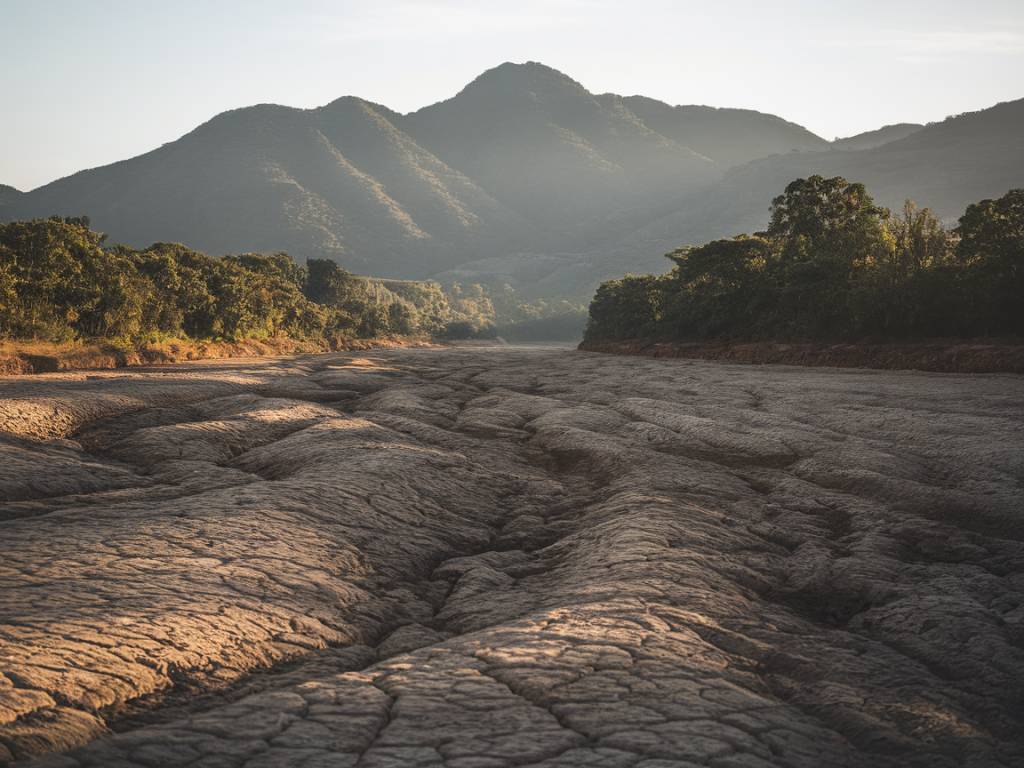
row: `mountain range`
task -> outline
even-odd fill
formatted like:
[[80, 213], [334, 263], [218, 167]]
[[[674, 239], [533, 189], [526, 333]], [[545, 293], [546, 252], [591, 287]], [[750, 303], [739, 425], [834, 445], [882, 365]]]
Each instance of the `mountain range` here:
[[8, 203], [18, 200], [23, 194], [21, 191], [11, 186], [0, 184], [0, 207]]
[[832, 142], [829, 149], [854, 150], [871, 149], [906, 137], [925, 127], [924, 125], [915, 123], [899, 123], [885, 126], [881, 128], [844, 138], [839, 138]]
[[771, 199], [793, 178], [819, 172], [865, 182], [880, 203], [897, 207], [908, 196], [954, 219], [968, 203], [1024, 184], [1024, 99], [930, 125], [901, 124], [831, 142], [779, 117], [750, 110], [671, 105], [642, 96], [596, 95], [557, 70], [534, 63], [501, 65], [482, 74], [452, 98], [405, 115], [357, 97], [345, 97], [313, 110], [265, 104], [222, 113], [179, 139], [140, 156], [76, 174], [25, 193], [0, 185], [0, 220], [52, 215], [86, 215], [114, 241], [140, 246], [156, 241], [180, 241], [212, 253], [285, 250], [297, 257], [328, 257], [355, 271], [381, 276], [508, 283], [533, 296], [586, 296], [599, 280], [627, 272], [664, 268], [662, 253], [680, 245], [764, 227]]

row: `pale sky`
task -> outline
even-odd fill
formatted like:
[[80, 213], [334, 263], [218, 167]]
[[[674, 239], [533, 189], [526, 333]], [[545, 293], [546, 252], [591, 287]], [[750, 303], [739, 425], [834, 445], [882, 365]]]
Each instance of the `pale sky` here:
[[1024, 96], [1024, 0], [897, 0], [838, 3], [831, 0], [719, 1], [623, 0], [424, 0], [281, 0], [0, 0], [0, 182], [28, 190], [79, 170], [137, 155], [177, 138], [223, 110], [264, 102], [311, 108], [351, 93], [404, 112], [450, 97], [481, 72], [505, 61], [539, 61], [565, 72], [593, 92], [639, 93], [672, 103], [754, 108], [790, 119], [829, 139], [904, 121], [927, 122]]

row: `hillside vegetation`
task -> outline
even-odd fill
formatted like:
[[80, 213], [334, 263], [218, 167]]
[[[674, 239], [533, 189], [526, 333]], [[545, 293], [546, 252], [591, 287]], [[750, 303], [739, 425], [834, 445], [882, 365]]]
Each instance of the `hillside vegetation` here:
[[524, 301], [566, 298], [578, 303], [588, 300], [603, 279], [656, 269], [661, 254], [677, 246], [763, 229], [768, 224], [768, 199], [794, 178], [822, 175], [861, 179], [881, 204], [895, 209], [906, 199], [927, 201], [938, 218], [951, 223], [971, 201], [994, 197], [1024, 182], [1024, 99], [926, 126], [900, 124], [832, 142], [780, 117], [751, 110], [670, 104], [638, 95], [594, 94], [567, 75], [536, 62], [503, 64], [483, 73], [452, 98], [407, 114], [349, 95], [312, 110], [263, 104], [221, 113], [184, 136], [138, 157], [80, 172], [25, 193], [0, 187], [0, 221], [85, 214], [114, 240], [141, 249], [154, 242], [184, 242], [206, 253], [287, 252], [299, 260], [328, 258], [355, 273], [406, 279], [483, 284], [495, 295], [510, 285]]
[[586, 341], [645, 339], [684, 341], [723, 340], [811, 341], [921, 339], [931, 337], [1024, 337], [1024, 190], [1014, 189], [998, 199], [987, 199], [969, 206], [954, 229], [948, 231], [929, 209], [919, 209], [909, 201], [895, 213], [876, 204], [863, 185], [837, 177], [814, 176], [791, 182], [772, 203], [770, 224], [765, 231], [679, 249], [667, 255], [675, 267], [666, 275], [629, 276], [601, 284], [591, 305]]
[[0, 225], [0, 338], [45, 340], [59, 342], [86, 339], [118, 339], [127, 343], [165, 338], [181, 338], [231, 341], [282, 338], [336, 344], [346, 339], [365, 338], [488, 334], [493, 322], [493, 308], [482, 291], [479, 298], [447, 295], [437, 283], [369, 279], [348, 273], [331, 260], [312, 260], [301, 266], [284, 253], [230, 255], [218, 259], [176, 243], [157, 243], [139, 251], [123, 245], [106, 247], [104, 235], [89, 228], [88, 218], [53, 218]]
[[913, 123], [898, 123], [844, 138], [837, 139], [830, 144], [832, 149], [855, 151], [874, 148], [906, 137], [922, 129], [924, 125]]
[[[391, 277], [484, 283], [499, 293], [507, 283], [528, 299], [560, 297], [586, 299], [600, 279], [645, 266], [643, 240], [616, 251], [624, 239], [692, 209], [735, 167], [766, 156], [823, 153], [831, 144], [793, 122], [750, 110], [671, 105], [641, 96], [596, 95], [557, 70], [533, 63], [500, 65], [480, 75], [453, 98], [405, 115], [357, 97], [344, 97], [312, 110], [264, 104], [222, 113], [179, 139], [140, 156], [76, 174], [23, 194], [0, 195], [0, 220], [85, 214], [114, 239], [140, 249], [153, 242], [183, 242], [209, 253], [288, 251], [299, 260], [329, 257], [351, 271]], [[688, 232], [671, 224], [671, 242], [693, 241]]]
[[8, 185], [0, 184], [0, 207], [17, 200], [24, 194], [17, 189]]
[[[621, 103], [641, 119], [647, 126], [681, 145], [686, 146], [714, 161], [718, 167], [725, 169], [775, 154], [797, 151], [818, 151], [828, 149], [830, 143], [805, 128], [774, 115], [743, 109], [718, 108], [698, 105], [673, 106], [644, 96], [631, 96], [620, 99]], [[619, 97], [608, 95], [601, 98], [616, 101]]]

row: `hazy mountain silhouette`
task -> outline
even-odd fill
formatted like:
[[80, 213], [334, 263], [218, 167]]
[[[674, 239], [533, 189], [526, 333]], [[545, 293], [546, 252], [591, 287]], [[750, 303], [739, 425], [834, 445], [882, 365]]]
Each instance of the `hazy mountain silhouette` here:
[[501, 65], [482, 74], [454, 97], [405, 116], [352, 96], [309, 111], [267, 104], [225, 112], [177, 140], [136, 158], [81, 172], [26, 193], [0, 187], [0, 220], [53, 215], [86, 215], [114, 241], [140, 246], [156, 241], [180, 241], [213, 253], [286, 250], [297, 257], [328, 256], [361, 273], [414, 278], [437, 275], [468, 280], [501, 278], [536, 295], [584, 295], [600, 278], [664, 266], [661, 254], [681, 244], [758, 229], [766, 223], [770, 200], [792, 179], [813, 173], [838, 174], [863, 182], [881, 203], [897, 207], [908, 196], [952, 218], [970, 201], [1002, 194], [1024, 182], [1024, 102], [1014, 102], [928, 126], [892, 126], [833, 143], [781, 118], [748, 110], [670, 105], [640, 96], [595, 95], [558, 71], [537, 63]]
[[390, 111], [355, 98], [344, 98], [312, 111], [265, 104], [223, 113], [178, 140], [139, 157], [70, 176], [22, 196], [4, 217], [84, 213], [114, 240], [142, 246], [155, 240], [180, 241], [214, 253], [249, 250], [286, 250], [298, 255], [329, 255], [357, 269], [382, 275], [413, 271], [420, 276], [449, 265], [458, 255], [522, 232], [522, 223], [470, 180], [425, 151], [389, 121]]
[[618, 99], [652, 129], [713, 160], [723, 169], [775, 154], [829, 149], [830, 143], [802, 127], [776, 116], [751, 110], [722, 108], [694, 105], [672, 106], [660, 101], [642, 96], [619, 97], [612, 96], [603, 98]]
[[831, 143], [831, 148], [845, 150], [858, 150], [874, 148], [906, 137], [922, 129], [925, 125], [913, 123], [898, 123], [845, 138], [837, 139]]
[[0, 184], [0, 206], [18, 200], [24, 193], [12, 186]]
[[398, 124], [448, 164], [466, 173], [497, 199], [548, 231], [560, 233], [564, 248], [650, 218], [654, 209], [670, 204], [673, 198], [718, 176], [710, 160], [652, 130], [620, 102], [596, 97], [564, 74], [532, 61], [524, 65], [504, 64], [481, 75], [455, 97], [406, 116]]

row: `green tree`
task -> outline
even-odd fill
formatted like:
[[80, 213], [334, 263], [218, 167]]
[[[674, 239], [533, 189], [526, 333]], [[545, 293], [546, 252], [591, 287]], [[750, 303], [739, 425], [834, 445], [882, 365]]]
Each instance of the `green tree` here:
[[908, 201], [895, 216], [875, 204], [862, 185], [839, 178], [812, 177], [794, 181], [773, 201], [771, 222], [766, 232], [684, 248], [667, 255], [676, 264], [669, 276], [631, 276], [601, 284], [591, 304], [586, 338], [592, 340], [627, 338], [825, 340], [867, 339], [874, 340], [952, 336], [1024, 334], [1024, 190], [1014, 190], [1001, 198], [970, 205], [953, 233], [947, 232], [932, 212]]
[[885, 253], [886, 257], [873, 264], [867, 279], [861, 282], [858, 299], [865, 332], [883, 337], [944, 334], [955, 325], [955, 275], [951, 268], [951, 237], [930, 209], [920, 207], [908, 199], [899, 212], [890, 216], [887, 225], [891, 247]]
[[17, 293], [17, 308], [4, 312], [9, 326], [7, 334], [22, 337], [43, 337], [58, 338], [73, 334], [75, 325], [83, 311], [89, 312], [96, 301], [95, 288], [89, 281], [98, 274], [92, 265], [102, 256], [103, 235], [89, 230], [82, 218], [68, 219], [53, 217], [49, 219], [10, 223], [0, 227], [0, 244], [8, 285]]
[[957, 260], [965, 275], [968, 309], [973, 325], [979, 333], [992, 334], [1007, 333], [1024, 334], [1024, 189], [1014, 189], [998, 199], [987, 199], [968, 206], [955, 231], [960, 239], [956, 251]]
[[306, 264], [307, 270], [305, 289], [305, 294], [311, 300], [321, 304], [341, 306], [353, 291], [356, 278], [333, 261], [326, 259], [309, 259]]
[[217, 298], [211, 292], [213, 279], [219, 268], [219, 260], [175, 243], [156, 243], [138, 254], [140, 272], [150, 277], [161, 304], [168, 305], [160, 329], [172, 333], [181, 331], [194, 338], [211, 338], [219, 333]]
[[658, 334], [663, 300], [662, 280], [650, 275], [642, 276], [628, 275], [620, 279], [603, 283], [599, 287], [590, 305], [590, 316], [586, 333], [589, 338], [621, 340], [653, 337]]
[[775, 260], [772, 244], [763, 237], [742, 235], [728, 240], [717, 240], [702, 246], [679, 249], [668, 256], [676, 265], [669, 282], [669, 296], [664, 310], [667, 322], [675, 328], [674, 336], [678, 338], [728, 337], [747, 334], [758, 316], [771, 315], [770, 296], [771, 268]]
[[414, 311], [406, 304], [400, 301], [395, 301], [390, 304], [387, 309], [387, 325], [390, 332], [394, 334], [403, 335], [410, 335], [416, 332], [416, 325]]
[[886, 258], [892, 244], [885, 226], [888, 211], [875, 205], [863, 184], [849, 182], [841, 177], [824, 178], [816, 175], [791, 182], [780, 196], [772, 200], [771, 219], [767, 233], [778, 253], [779, 317], [786, 320], [779, 330], [785, 336], [797, 338], [829, 337], [836, 338], [857, 334], [864, 319], [856, 310], [860, 302], [851, 302], [851, 294], [864, 273]]
[[863, 184], [849, 182], [841, 177], [825, 178], [817, 174], [805, 179], [796, 179], [787, 186], [783, 194], [772, 199], [771, 218], [767, 233], [772, 238], [780, 240], [787, 246], [787, 254], [796, 257], [838, 257], [861, 244], [871, 245], [882, 233], [882, 223], [889, 211], [875, 205]]

